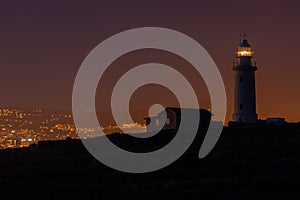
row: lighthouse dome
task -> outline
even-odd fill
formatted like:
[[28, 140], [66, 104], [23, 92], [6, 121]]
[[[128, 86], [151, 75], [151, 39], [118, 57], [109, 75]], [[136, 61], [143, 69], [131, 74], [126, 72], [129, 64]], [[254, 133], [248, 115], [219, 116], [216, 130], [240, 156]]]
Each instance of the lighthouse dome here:
[[247, 40], [248, 39], [243, 39], [239, 46], [242, 47], [251, 47]]

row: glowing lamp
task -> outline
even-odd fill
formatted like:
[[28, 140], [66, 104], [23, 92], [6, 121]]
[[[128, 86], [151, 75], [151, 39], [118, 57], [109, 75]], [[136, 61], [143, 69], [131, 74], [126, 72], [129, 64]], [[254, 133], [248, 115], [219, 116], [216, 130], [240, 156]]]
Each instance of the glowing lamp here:
[[237, 57], [253, 57], [253, 52], [251, 48], [249, 47], [239, 47], [237, 51]]

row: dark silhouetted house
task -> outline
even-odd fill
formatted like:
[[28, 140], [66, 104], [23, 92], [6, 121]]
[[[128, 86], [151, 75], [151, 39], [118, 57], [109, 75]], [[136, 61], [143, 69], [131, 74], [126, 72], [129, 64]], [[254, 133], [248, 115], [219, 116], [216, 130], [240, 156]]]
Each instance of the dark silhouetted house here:
[[286, 122], [285, 119], [285, 118], [276, 117], [274, 118], [266, 118], [266, 123], [269, 124], [281, 124]]
[[[147, 132], [151, 132], [156, 131], [161, 129], [162, 126], [162, 130], [176, 130], [178, 129], [180, 125], [181, 115], [181, 108], [170, 107], [166, 107], [165, 109], [166, 113], [166, 117], [164, 117], [164, 113], [162, 110], [157, 116], [149, 117], [145, 118], [147, 127]], [[182, 109], [187, 115], [187, 117], [194, 117], [193, 113], [196, 112], [200, 112], [200, 116], [199, 129], [208, 127], [209, 123], [210, 123], [212, 114], [208, 110], [204, 109], [183, 108]], [[149, 122], [154, 121], [151, 123]]]

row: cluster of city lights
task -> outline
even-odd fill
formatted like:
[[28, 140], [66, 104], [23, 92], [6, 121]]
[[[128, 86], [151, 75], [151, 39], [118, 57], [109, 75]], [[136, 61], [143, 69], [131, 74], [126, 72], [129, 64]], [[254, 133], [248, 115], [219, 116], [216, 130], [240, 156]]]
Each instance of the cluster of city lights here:
[[130, 132], [131, 133], [140, 133], [145, 132], [146, 128], [144, 124], [135, 123], [131, 124], [124, 124], [120, 127], [115, 125], [102, 126], [97, 128], [91, 128], [91, 127], [76, 129], [74, 124], [72, 115], [68, 113], [53, 113], [41, 110], [40, 109], [31, 111], [24, 111], [20, 109], [10, 109], [6, 108], [4, 109], [0, 109], [0, 149], [7, 148], [12, 148], [27, 147], [32, 144], [36, 144], [40, 141], [51, 140], [63, 140], [68, 138], [79, 139], [78, 132], [83, 133], [88, 138], [97, 137], [100, 129], [106, 134]]

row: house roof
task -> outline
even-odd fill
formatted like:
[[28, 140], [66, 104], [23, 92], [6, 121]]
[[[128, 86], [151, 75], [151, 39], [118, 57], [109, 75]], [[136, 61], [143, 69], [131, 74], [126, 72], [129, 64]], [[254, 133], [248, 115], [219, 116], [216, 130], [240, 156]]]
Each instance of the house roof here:
[[[173, 112], [177, 115], [180, 115], [181, 114], [181, 110], [183, 110], [185, 112], [191, 112], [196, 110], [200, 111], [200, 115], [208, 116], [210, 117], [214, 115], [209, 111], [207, 109], [203, 109], [189, 108], [183, 108], [171, 107], [167, 107], [164, 109], [172, 112]], [[156, 117], [157, 117], [162, 114], [163, 111], [162, 111], [158, 113]], [[147, 117], [143, 119], [146, 119], [153, 118], [154, 116], [152, 117]]]
[[192, 111], [199, 110], [201, 114], [202, 113], [205, 114], [203, 113], [211, 114], [207, 109], [203, 109], [189, 108], [184, 108], [170, 107], [166, 107], [166, 110], [170, 110], [176, 113], [180, 113], [182, 111], [180, 110], [187, 111]]
[[[209, 111], [207, 109], [203, 109], [189, 108], [184, 108], [170, 107], [166, 107], [165, 110], [168, 110], [173, 112], [177, 115], [180, 115], [181, 114], [181, 110], [183, 110], [183, 112], [189, 112], [196, 111], [196, 110], [200, 111], [200, 115], [211, 116], [213, 116], [213, 114]], [[162, 112], [158, 113], [159, 116], [163, 111], [160, 111]]]

